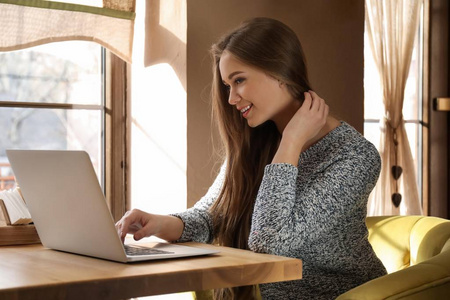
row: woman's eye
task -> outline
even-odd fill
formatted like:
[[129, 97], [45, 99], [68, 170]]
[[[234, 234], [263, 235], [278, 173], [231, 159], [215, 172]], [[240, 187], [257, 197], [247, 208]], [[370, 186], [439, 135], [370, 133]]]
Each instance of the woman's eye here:
[[236, 78], [235, 81], [236, 84], [239, 84], [243, 82], [244, 80], [244, 78]]

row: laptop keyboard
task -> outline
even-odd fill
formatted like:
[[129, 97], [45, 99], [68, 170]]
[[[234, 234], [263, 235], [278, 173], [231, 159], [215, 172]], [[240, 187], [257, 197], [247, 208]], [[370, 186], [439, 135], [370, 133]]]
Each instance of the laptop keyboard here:
[[153, 248], [136, 246], [137, 245], [124, 245], [125, 251], [127, 255], [134, 256], [146, 255], [165, 254], [172, 254], [173, 252], [166, 251]]

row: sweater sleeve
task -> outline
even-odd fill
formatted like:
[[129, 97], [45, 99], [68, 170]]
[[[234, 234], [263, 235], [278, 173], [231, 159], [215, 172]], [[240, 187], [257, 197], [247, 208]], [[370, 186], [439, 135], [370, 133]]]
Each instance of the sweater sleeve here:
[[171, 214], [183, 220], [184, 226], [182, 236], [175, 242], [181, 242], [194, 241], [204, 243], [210, 243], [214, 240], [212, 220], [210, 212], [210, 208], [216, 200], [221, 191], [225, 174], [225, 164], [223, 164], [218, 175], [206, 194], [191, 208], [181, 213]]
[[312, 174], [308, 174], [308, 178], [299, 178], [299, 171], [302, 167], [301, 161], [298, 168], [289, 164], [273, 164], [266, 166], [265, 171], [255, 204], [249, 241], [249, 246], [252, 251], [284, 255], [292, 255], [292, 251], [319, 244], [331, 239], [336, 240], [336, 229], [345, 224], [352, 218], [352, 214], [364, 212], [367, 204], [367, 197], [377, 181], [381, 164], [377, 150], [373, 148], [359, 145], [341, 151], [339, 155]]

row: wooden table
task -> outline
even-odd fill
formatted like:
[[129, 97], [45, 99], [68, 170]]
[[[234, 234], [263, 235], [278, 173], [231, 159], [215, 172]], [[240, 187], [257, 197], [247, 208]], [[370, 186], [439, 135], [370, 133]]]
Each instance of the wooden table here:
[[301, 260], [265, 254], [259, 254], [248, 251], [195, 243], [185, 243], [189, 246], [218, 249], [220, 253], [208, 256], [124, 264], [51, 250], [39, 245], [7, 246], [0, 247], [0, 299], [124, 299], [134, 297], [227, 287], [300, 279], [302, 272], [302, 264]]

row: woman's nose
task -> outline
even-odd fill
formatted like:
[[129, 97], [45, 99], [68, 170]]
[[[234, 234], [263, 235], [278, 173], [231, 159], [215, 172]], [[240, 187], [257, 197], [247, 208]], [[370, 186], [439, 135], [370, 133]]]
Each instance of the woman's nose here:
[[241, 99], [239, 95], [234, 89], [230, 88], [229, 92], [229, 96], [228, 103], [231, 105], [236, 105]]

